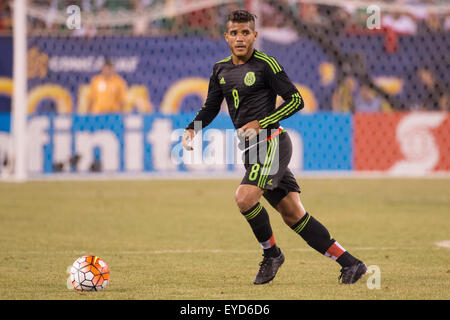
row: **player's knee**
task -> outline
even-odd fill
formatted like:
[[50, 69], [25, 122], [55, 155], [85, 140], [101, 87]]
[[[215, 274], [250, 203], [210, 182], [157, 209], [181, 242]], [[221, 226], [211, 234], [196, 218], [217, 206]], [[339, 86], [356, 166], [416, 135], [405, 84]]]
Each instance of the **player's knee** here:
[[280, 201], [276, 207], [276, 209], [281, 215], [285, 223], [290, 226], [298, 222], [306, 213], [306, 211], [301, 202], [297, 193], [295, 192], [291, 192]]
[[240, 191], [239, 188], [236, 191], [235, 196], [235, 200], [238, 207], [241, 212], [245, 212], [246, 210], [248, 200], [244, 192]]
[[235, 196], [235, 200], [238, 207], [241, 212], [243, 212], [247, 211], [260, 201], [260, 196], [261, 196], [257, 189], [245, 187], [246, 186], [240, 185], [236, 191]]

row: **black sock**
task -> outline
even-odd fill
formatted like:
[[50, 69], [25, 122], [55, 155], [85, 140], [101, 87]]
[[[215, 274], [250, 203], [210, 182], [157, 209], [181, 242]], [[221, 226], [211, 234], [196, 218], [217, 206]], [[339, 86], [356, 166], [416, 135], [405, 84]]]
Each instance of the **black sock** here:
[[360, 261], [360, 260], [351, 255], [348, 251], [346, 251], [336, 259], [336, 263], [337, 262], [343, 267], [345, 267], [353, 265]]
[[328, 231], [320, 222], [307, 213], [298, 222], [291, 227], [298, 234], [308, 243], [308, 245], [322, 254], [331, 258], [339, 263], [343, 267], [349, 266], [354, 264], [359, 261], [349, 253], [334, 239], [332, 237]]
[[278, 257], [280, 255], [280, 251], [276, 244], [272, 244], [274, 245], [267, 249], [263, 249], [264, 255], [264, 256], [271, 257]]
[[256, 238], [261, 245], [264, 251], [264, 255], [272, 257], [275, 257], [279, 255], [279, 249], [276, 245], [270, 223], [269, 216], [267, 212], [263, 206], [259, 203], [258, 203], [250, 209], [244, 212], [241, 212], [248, 222]]

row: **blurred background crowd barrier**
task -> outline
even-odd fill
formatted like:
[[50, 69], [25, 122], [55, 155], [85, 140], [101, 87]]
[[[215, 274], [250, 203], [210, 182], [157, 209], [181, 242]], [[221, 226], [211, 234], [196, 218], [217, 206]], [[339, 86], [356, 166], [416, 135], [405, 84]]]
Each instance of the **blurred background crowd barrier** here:
[[[406, 174], [422, 174], [450, 171], [450, 123], [448, 110], [450, 106], [450, 5], [448, 1], [416, 0], [369, 1], [287, 0], [196, 1], [186, 0], [83, 0], [77, 1], [29, 0], [27, 4], [28, 112], [28, 168], [31, 173], [78, 172], [191, 172], [207, 171], [228, 172], [239, 170], [236, 165], [218, 162], [194, 166], [169, 161], [175, 144], [173, 132], [185, 126], [201, 106], [206, 96], [209, 78], [214, 63], [230, 55], [223, 34], [227, 13], [241, 7], [256, 13], [258, 37], [256, 48], [276, 58], [299, 89], [305, 101], [305, 109], [282, 124], [291, 131], [297, 152], [291, 161], [294, 171], [370, 171]], [[13, 49], [11, 3], [3, 0], [0, 4], [0, 159], [5, 173], [8, 165]], [[110, 62], [117, 76], [124, 83], [123, 100], [113, 109], [104, 110], [92, 107], [92, 97], [98, 86], [93, 79], [101, 73], [106, 61]], [[224, 104], [222, 112], [211, 126], [216, 140], [225, 139], [224, 130], [233, 128]], [[204, 142], [203, 151], [209, 147]]]

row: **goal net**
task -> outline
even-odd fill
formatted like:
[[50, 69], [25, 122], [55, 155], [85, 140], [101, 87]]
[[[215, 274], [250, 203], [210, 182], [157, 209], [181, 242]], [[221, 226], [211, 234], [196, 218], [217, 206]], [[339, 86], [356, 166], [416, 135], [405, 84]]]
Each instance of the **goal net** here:
[[295, 147], [290, 167], [297, 173], [365, 173], [418, 174], [446, 173], [450, 170], [449, 63], [450, 4], [446, 1], [419, 1], [242, 0], [15, 0], [1, 2], [0, 11], [0, 175], [24, 182], [27, 178], [84, 175], [144, 175], [159, 176], [184, 175], [227, 176], [240, 170], [239, 155], [228, 132], [233, 129], [225, 102], [220, 113], [208, 129], [204, 130], [197, 153], [188, 155], [179, 147], [180, 134], [204, 102], [213, 65], [231, 54], [223, 38], [228, 13], [239, 8], [256, 13], [257, 49], [276, 59], [300, 91], [305, 103], [304, 110], [281, 123], [289, 132]]

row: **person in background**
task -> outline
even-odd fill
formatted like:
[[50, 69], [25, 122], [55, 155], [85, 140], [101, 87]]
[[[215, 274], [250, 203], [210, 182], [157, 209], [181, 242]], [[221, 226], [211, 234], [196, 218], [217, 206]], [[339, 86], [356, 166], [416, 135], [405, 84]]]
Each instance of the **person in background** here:
[[449, 103], [450, 103], [448, 94], [445, 89], [445, 85], [441, 82], [437, 81], [435, 76], [428, 67], [423, 67], [417, 71], [417, 74], [421, 83], [423, 87], [422, 104], [422, 109], [429, 111], [445, 111], [449, 110]]
[[332, 97], [332, 111], [339, 112], [353, 112], [355, 108], [354, 101], [354, 93], [357, 85], [355, 77], [348, 76], [342, 80], [337, 82], [338, 83]]
[[88, 111], [93, 114], [112, 113], [122, 112], [124, 108], [126, 99], [127, 85], [126, 81], [119, 75], [115, 71], [112, 62], [108, 59], [106, 59], [100, 74], [95, 76], [91, 81], [89, 90], [88, 101]]
[[5, 32], [11, 31], [12, 29], [12, 14], [11, 10], [7, 1], [3, 2], [4, 1], [0, 1], [0, 33]]
[[382, 112], [382, 106], [383, 102], [382, 98], [377, 96], [375, 92], [365, 85], [361, 85], [360, 90], [356, 94], [354, 100], [355, 112]]

